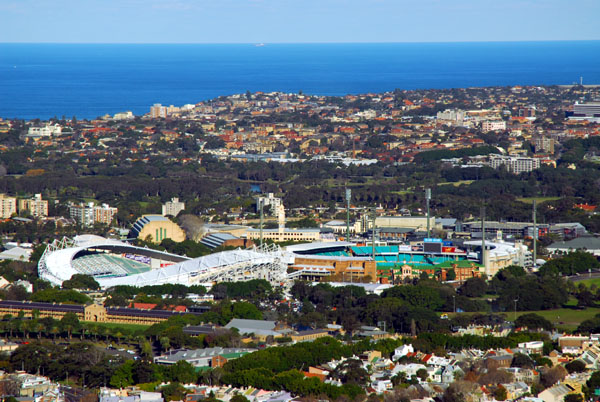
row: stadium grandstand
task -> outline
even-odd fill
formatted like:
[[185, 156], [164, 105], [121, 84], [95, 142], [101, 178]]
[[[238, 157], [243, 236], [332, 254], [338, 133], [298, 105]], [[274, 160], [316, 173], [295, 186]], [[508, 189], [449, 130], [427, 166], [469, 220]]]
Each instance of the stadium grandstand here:
[[83, 235], [70, 239], [56, 240], [47, 246], [38, 264], [38, 271], [40, 278], [60, 286], [63, 281], [70, 279], [73, 274], [86, 274], [94, 277], [103, 289], [118, 285], [146, 286], [171, 283], [189, 285], [215, 281], [235, 281], [259, 278], [268, 280], [274, 283], [285, 281], [287, 264], [280, 248], [275, 246], [245, 250], [239, 249], [217, 253], [194, 259], [148, 248], [134, 246], [128, 243], [92, 235]]

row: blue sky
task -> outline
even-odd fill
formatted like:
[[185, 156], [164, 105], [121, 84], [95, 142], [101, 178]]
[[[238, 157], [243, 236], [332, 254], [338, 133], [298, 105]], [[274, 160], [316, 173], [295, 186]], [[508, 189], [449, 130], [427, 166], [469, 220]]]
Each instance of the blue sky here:
[[600, 0], [308, 0], [0, 0], [0, 42], [205, 43], [350, 42], [422, 42], [477, 41], [567, 40], [600, 40]]

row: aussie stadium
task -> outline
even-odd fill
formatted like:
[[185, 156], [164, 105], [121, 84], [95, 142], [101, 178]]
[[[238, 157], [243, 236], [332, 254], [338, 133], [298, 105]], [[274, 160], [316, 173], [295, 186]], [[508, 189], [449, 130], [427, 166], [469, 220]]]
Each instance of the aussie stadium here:
[[187, 286], [212, 282], [242, 281], [252, 279], [265, 279], [273, 283], [283, 283], [286, 279], [287, 262], [285, 255], [278, 246], [255, 247], [251, 249], [240, 249], [221, 252], [197, 258], [190, 258], [144, 247], [135, 246], [126, 242], [93, 235], [82, 235], [67, 239], [55, 240], [47, 246], [38, 264], [39, 277], [58, 286], [75, 274], [85, 274], [94, 277], [103, 289], [121, 285], [142, 286], [168, 284], [182, 284]]

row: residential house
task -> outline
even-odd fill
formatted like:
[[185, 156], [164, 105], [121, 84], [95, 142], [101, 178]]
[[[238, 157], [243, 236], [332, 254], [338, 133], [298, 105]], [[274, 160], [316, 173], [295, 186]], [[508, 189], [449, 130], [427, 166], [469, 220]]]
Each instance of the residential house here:
[[557, 384], [549, 388], [538, 394], [538, 398], [542, 399], [545, 402], [563, 402], [565, 396], [573, 392], [574, 388], [566, 384]]

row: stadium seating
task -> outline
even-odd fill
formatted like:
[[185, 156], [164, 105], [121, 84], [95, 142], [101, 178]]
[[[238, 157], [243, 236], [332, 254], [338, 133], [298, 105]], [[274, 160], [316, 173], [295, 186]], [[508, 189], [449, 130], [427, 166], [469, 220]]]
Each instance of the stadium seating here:
[[148, 271], [150, 267], [145, 264], [129, 259], [118, 256], [107, 254], [90, 254], [74, 258], [71, 265], [79, 272], [96, 277], [117, 276], [124, 276]]

